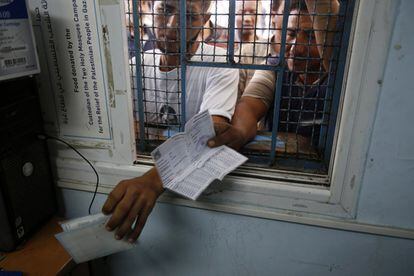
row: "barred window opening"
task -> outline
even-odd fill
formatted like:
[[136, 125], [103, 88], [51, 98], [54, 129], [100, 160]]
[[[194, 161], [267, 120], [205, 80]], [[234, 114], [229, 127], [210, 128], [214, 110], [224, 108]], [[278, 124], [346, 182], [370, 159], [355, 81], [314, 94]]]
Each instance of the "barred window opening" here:
[[341, 91], [354, 6], [354, 0], [187, 0], [139, 1], [125, 0], [125, 14], [128, 38], [130, 72], [134, 94], [135, 129], [139, 155], [146, 155], [173, 134], [183, 129], [185, 122], [198, 112], [209, 109], [213, 116], [231, 122], [237, 102], [248, 97], [259, 100], [266, 108], [265, 114], [257, 121], [257, 136], [242, 148], [241, 152], [250, 158], [247, 166], [258, 166], [323, 174], [327, 173], [332, 149]]

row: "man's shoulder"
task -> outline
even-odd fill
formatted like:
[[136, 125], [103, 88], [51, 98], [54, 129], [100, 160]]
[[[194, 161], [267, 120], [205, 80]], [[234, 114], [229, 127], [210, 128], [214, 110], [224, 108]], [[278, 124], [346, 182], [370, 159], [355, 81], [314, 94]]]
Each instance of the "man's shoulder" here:
[[156, 49], [152, 49], [145, 51], [142, 55], [142, 63], [148, 64], [148, 62], [154, 61], [158, 59], [161, 53], [161, 51], [160, 50], [155, 48]]
[[194, 61], [215, 62], [226, 62], [226, 57], [227, 53], [226, 49], [217, 46], [206, 44], [208, 43], [200, 43], [195, 55], [192, 60]]

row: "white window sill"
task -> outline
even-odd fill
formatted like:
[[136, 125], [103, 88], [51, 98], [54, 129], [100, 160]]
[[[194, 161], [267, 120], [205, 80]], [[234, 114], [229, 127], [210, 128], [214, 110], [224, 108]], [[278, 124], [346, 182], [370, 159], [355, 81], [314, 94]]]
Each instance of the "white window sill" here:
[[[196, 201], [188, 200], [166, 191], [159, 199], [159, 202], [209, 210], [245, 215], [262, 218], [279, 220], [296, 223], [361, 232], [414, 239], [414, 231], [383, 226], [364, 224], [359, 223], [348, 214], [340, 204], [333, 204], [329, 203], [330, 192], [327, 188], [311, 186], [296, 185], [288, 182], [261, 180], [249, 181], [248, 179], [230, 175], [221, 183], [215, 183]], [[83, 191], [93, 192], [95, 188], [95, 176], [88, 165], [79, 160], [62, 158], [56, 158], [55, 162], [58, 179], [57, 183], [58, 187]], [[94, 165], [100, 175], [100, 182], [98, 192], [108, 194], [120, 180], [139, 176], [148, 170], [151, 166], [136, 165], [130, 166], [110, 164], [97, 161]]]

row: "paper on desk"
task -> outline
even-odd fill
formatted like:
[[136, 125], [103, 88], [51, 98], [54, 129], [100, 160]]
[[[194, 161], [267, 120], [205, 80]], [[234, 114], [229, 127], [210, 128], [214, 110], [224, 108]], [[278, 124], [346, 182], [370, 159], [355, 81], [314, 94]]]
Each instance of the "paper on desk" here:
[[223, 146], [211, 149], [207, 145], [207, 140], [215, 136], [215, 134], [212, 120], [208, 110], [196, 115], [188, 121], [185, 127], [185, 132], [176, 134], [169, 139], [151, 153], [155, 161], [156, 166], [162, 180], [164, 187], [191, 199], [196, 200], [214, 179], [223, 179], [223, 177], [245, 162], [247, 158], [227, 146]]
[[136, 245], [130, 243], [125, 240], [116, 240], [114, 237], [114, 232], [110, 232], [105, 229], [105, 225], [109, 217], [102, 214], [97, 214], [71, 220], [61, 224], [61, 226], [64, 232], [55, 235], [58, 240], [69, 254], [70, 254], [76, 263], [80, 263], [129, 249], [133, 248]]

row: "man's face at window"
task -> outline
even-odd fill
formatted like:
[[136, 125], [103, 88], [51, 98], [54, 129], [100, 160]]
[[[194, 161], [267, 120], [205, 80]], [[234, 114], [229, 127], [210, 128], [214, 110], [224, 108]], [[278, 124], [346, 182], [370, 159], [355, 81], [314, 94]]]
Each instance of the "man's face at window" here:
[[[154, 18], [155, 35], [157, 40], [157, 46], [162, 52], [174, 54], [180, 52], [180, 2], [177, 0], [165, 0], [163, 1], [155, 1], [154, 8], [155, 17]], [[199, 0], [194, 0], [192, 1], [187, 1], [187, 8], [186, 17], [187, 31], [186, 35], [187, 41], [187, 48], [189, 42], [195, 40], [202, 27], [209, 17], [206, 15], [207, 11], [203, 7], [203, 1]]]
[[[319, 53], [317, 48], [315, 36], [311, 19], [307, 12], [301, 11], [295, 9], [290, 11], [288, 21], [286, 41], [286, 47], [285, 56], [289, 70], [302, 73], [305, 72], [317, 72], [321, 70], [321, 62]], [[278, 12], [279, 15], [275, 16], [276, 29], [275, 34], [277, 43], [280, 43], [283, 23], [283, 7], [281, 7]], [[280, 52], [280, 46], [276, 44], [276, 51]]]
[[240, 1], [242, 0], [238, 1], [237, 0], [236, 21], [236, 26], [239, 32], [243, 35], [245, 35], [254, 34], [254, 30], [256, 27], [256, 20], [259, 16], [258, 13], [260, 14], [261, 12], [257, 10], [261, 7], [259, 7], [259, 3], [257, 1], [253, 0], [248, 0]]

